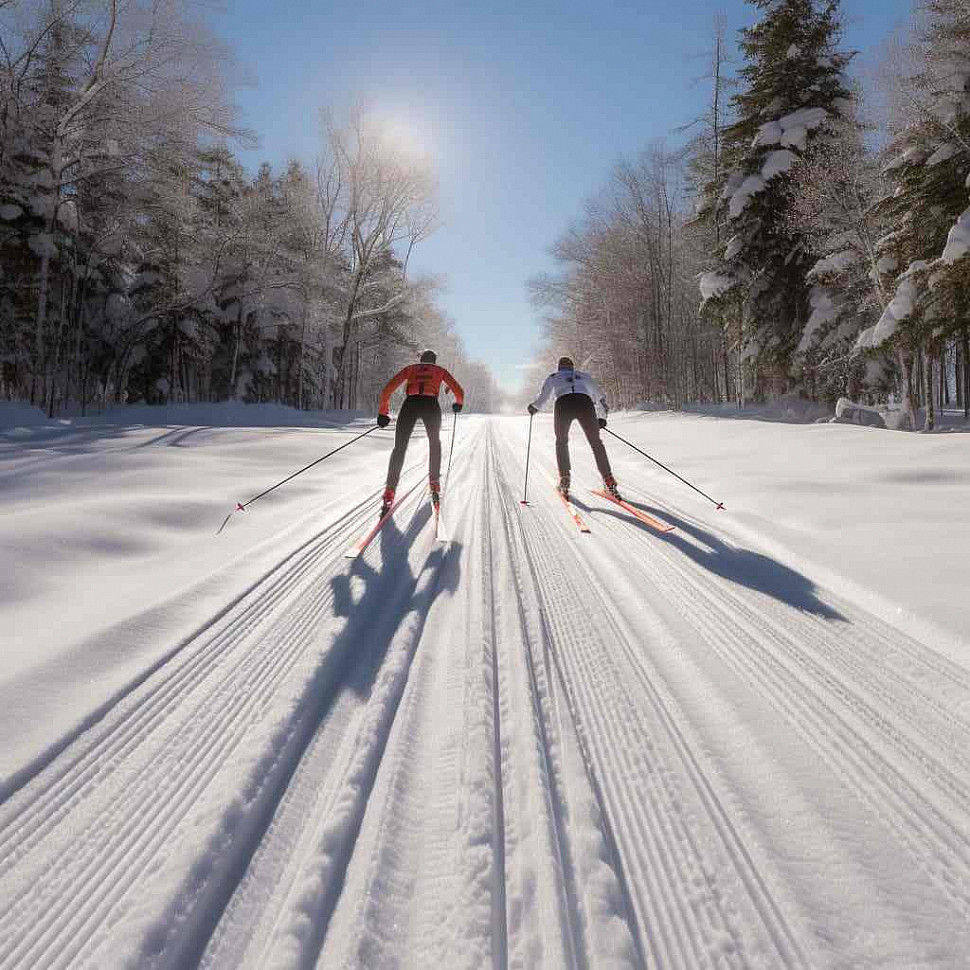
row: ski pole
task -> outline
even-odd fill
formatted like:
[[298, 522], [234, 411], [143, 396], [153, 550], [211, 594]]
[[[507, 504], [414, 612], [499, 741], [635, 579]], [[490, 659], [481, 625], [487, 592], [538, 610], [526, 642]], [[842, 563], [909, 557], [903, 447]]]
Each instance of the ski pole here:
[[725, 508], [724, 504], [714, 499], [672, 470], [639, 448], [631, 442], [617, 434], [607, 427], [604, 429], [614, 437], [626, 444], [642, 455], [647, 458], [716, 505], [716, 510], [721, 510]]
[[380, 427], [375, 426], [357, 435], [349, 441], [300, 469], [244, 503], [237, 503], [236, 507], [226, 517], [216, 534], [220, 534], [233, 514], [238, 511], [242, 511], [262, 497], [333, 455], [376, 430]]
[[446, 469], [445, 484], [445, 492], [447, 495], [447, 487], [450, 476], [450, 471], [452, 464], [452, 460], [454, 448], [456, 427], [457, 426], [458, 412], [454, 412], [453, 425], [447, 470]]
[[528, 505], [527, 498], [527, 494], [529, 471], [531, 448], [531, 442], [533, 425], [534, 413], [530, 412], [529, 430], [527, 444], [527, 451], [525, 467], [525, 473], [524, 496], [519, 504]]

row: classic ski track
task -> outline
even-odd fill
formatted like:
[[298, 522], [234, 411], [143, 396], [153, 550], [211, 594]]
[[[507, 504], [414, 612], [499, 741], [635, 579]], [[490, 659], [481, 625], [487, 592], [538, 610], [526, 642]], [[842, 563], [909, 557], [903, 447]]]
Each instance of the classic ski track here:
[[[104, 758], [127, 759], [144, 740], [161, 741], [152, 729], [165, 720], [166, 747], [145, 760], [133, 777], [124, 779], [124, 788], [86, 823], [83, 834], [66, 857], [54, 858], [40, 875], [39, 884], [18, 896], [10, 917], [31, 909], [48, 913], [22, 935], [13, 949], [0, 949], [0, 959], [39, 967], [47, 949], [67, 936], [77, 958], [83, 955], [85, 940], [114, 904], [120, 901], [242, 738], [279, 681], [290, 671], [304, 650], [301, 638], [332, 596], [325, 576], [315, 575], [312, 568], [333, 543], [324, 543], [260, 594], [216, 635], [185, 675], [172, 677], [161, 697], [129, 727], [133, 743], [112, 737], [106, 751], [90, 751], [94, 776], [105, 773]], [[296, 593], [298, 609], [285, 615], [277, 639], [294, 645], [275, 652], [242, 652], [241, 661], [214, 690], [204, 691], [205, 679], [217, 673], [222, 653], [233, 654], [274, 610], [289, 599]], [[51, 820], [54, 824], [67, 814], [75, 831], [85, 807], [68, 803]], [[76, 790], [84, 802], [89, 780], [82, 771]], [[172, 732], [177, 707], [183, 730]], [[69, 902], [80, 895], [86, 902], [75, 909]], [[197, 688], [201, 696], [187, 702]], [[195, 716], [204, 706], [206, 718]], [[55, 869], [53, 880], [45, 878]], [[297, 596], [306, 585], [304, 597]]]
[[[426, 661], [421, 645], [425, 616], [414, 631], [405, 631], [407, 657], [402, 665], [392, 642], [383, 657], [366, 646], [353, 656], [354, 673], [372, 686], [363, 701], [351, 697], [352, 692], [336, 686], [333, 708], [309, 742], [280, 799], [273, 818], [251, 860], [236, 896], [229, 902], [202, 958], [203, 967], [234, 967], [255, 959], [258, 966], [308, 966], [330, 946], [334, 923], [366, 903], [366, 894], [351, 895], [347, 883], [369, 875], [368, 861], [381, 854], [386, 860], [397, 851], [411, 851], [410, 842], [397, 832], [392, 814], [382, 812], [378, 785], [395, 774], [405, 785], [397, 792], [405, 802], [410, 773], [396, 774], [395, 766], [411, 752], [422, 754], [421, 746], [400, 741], [410, 720], [426, 717], [431, 704], [415, 703], [416, 692], [425, 698], [424, 686], [414, 688], [434, 674], [434, 659]], [[428, 550], [437, 559], [420, 567], [414, 581], [386, 590], [386, 602], [403, 606], [420, 585], [426, 593], [437, 585], [441, 565], [447, 561], [448, 551], [430, 541]], [[345, 832], [345, 844], [335, 847], [339, 862], [328, 866], [326, 893], [304, 905], [300, 887], [320, 881], [320, 844], [330, 824]], [[363, 846], [363, 834], [376, 821], [378, 835], [371, 855]], [[458, 455], [475, 446], [475, 435], [461, 440]], [[312, 924], [305, 933], [295, 928], [312, 913]], [[376, 544], [364, 554], [364, 560], [374, 559]], [[370, 623], [380, 623], [380, 611], [370, 614]]]
[[[556, 871], [560, 878], [558, 888], [560, 920], [565, 930], [563, 942], [568, 944], [566, 956], [573, 970], [588, 967], [588, 957], [582, 926], [581, 905], [573, 866], [571, 861], [569, 842], [563, 819], [564, 799], [561, 784], [557, 778], [556, 764], [536, 668], [528, 639], [524, 639], [520, 660], [525, 673], [531, 711], [534, 715], [540, 761], [539, 767], [543, 790], [547, 793], [550, 827], [549, 838], [555, 854]], [[513, 529], [505, 508], [504, 523], [505, 538], [508, 548], [514, 549]], [[517, 583], [519, 598], [520, 620], [524, 628], [526, 621], [522, 613], [523, 587], [520, 578]]]
[[[888, 623], [870, 614], [864, 606], [844, 603], [844, 598], [827, 590], [826, 595], [847, 611], [868, 616], [870, 623], [867, 632], [869, 639], [879, 643], [878, 650], [867, 641], [859, 641], [885, 668], [885, 675], [895, 677], [906, 684], [906, 691], [919, 690], [919, 684], [903, 678], [901, 674], [886, 665], [885, 659], [888, 654], [900, 654], [912, 663], [932, 671], [942, 680], [941, 689], [959, 692], [965, 700], [970, 700], [970, 668], [956, 664], [932, 648], [910, 635], [897, 630]], [[709, 530], [710, 523], [672, 507], [641, 489], [626, 487], [626, 490], [636, 493], [642, 501], [657, 508], [662, 517], [664, 509], [669, 514], [705, 531]], [[740, 548], [726, 536], [718, 536], [718, 540], [733, 549]], [[933, 697], [925, 697], [926, 703], [939, 706]], [[812, 617], [815, 622], [824, 627], [824, 620]], [[970, 715], [962, 722], [970, 728]], [[947, 717], [953, 717], [952, 712], [941, 709]], [[963, 704], [969, 711], [970, 705]]]
[[[188, 647], [202, 641], [194, 651], [183, 650], [171, 658], [154, 683], [145, 685], [139, 697], [126, 697], [119, 701], [111, 725], [100, 726], [96, 733], [105, 737], [101, 746], [95, 738], [86, 738], [83, 750], [71, 761], [64, 754], [44, 772], [39, 784], [31, 788], [29, 801], [24, 809], [0, 825], [0, 876], [36, 841], [41, 840], [67, 809], [72, 796], [83, 791], [93, 776], [101, 773], [105, 760], [126, 756], [151, 736], [151, 729], [165, 718], [171, 709], [178, 706], [184, 694], [206, 676], [224, 652], [231, 649], [237, 636], [243, 635], [260, 623], [286, 594], [291, 584], [319, 559], [329, 546], [338, 544], [341, 531], [346, 524], [329, 527], [275, 567], [243, 595], [230, 614], [217, 620], [213, 627], [194, 637]], [[4, 815], [24, 799], [16, 796], [4, 808]]]
[[[377, 650], [365, 647], [357, 652], [350, 643], [343, 649], [343, 663], [352, 667], [329, 691], [333, 698], [324, 719], [313, 732], [277, 804], [272, 819], [255, 850], [236, 891], [224, 909], [200, 962], [203, 967], [235, 967], [242, 964], [266, 966], [274, 941], [285, 935], [292, 897], [299, 893], [298, 885], [305, 868], [303, 860], [312, 855], [322, 821], [338, 813], [355, 757], [361, 754], [360, 735], [369, 697], [358, 698], [353, 690], [347, 689], [349, 679], [359, 678], [373, 689], [389, 659]], [[408, 592], [404, 586], [388, 593], [393, 603]], [[268, 907], [253, 903], [249, 896], [273, 900]], [[334, 885], [334, 901], [344, 877], [338, 872]], [[364, 557], [374, 555], [370, 548]]]
[[[475, 940], [472, 931], [482, 923], [465, 909], [477, 901], [465, 898], [464, 878], [482, 879], [492, 884], [491, 901], [485, 920], [493, 923], [495, 886], [504, 882], [500, 855], [493, 852], [500, 826], [500, 767], [488, 760], [495, 747], [496, 723], [482, 751], [471, 718], [484, 703], [491, 712], [492, 696], [475, 696], [478, 678], [494, 647], [494, 636], [483, 641], [475, 636], [475, 625], [490, 615], [483, 609], [480, 615], [465, 618], [464, 650], [446, 634], [434, 634], [430, 643], [421, 640], [377, 773], [358, 837], [343, 880], [345, 884], [316, 962], [319, 967], [408, 965], [407, 954], [434, 946], [445, 965], [454, 965], [455, 954], [448, 953], [448, 938], [440, 939], [441, 927], [463, 923], [464, 931], [458, 934], [466, 946], [491, 945], [493, 939]], [[482, 771], [489, 775], [491, 832], [487, 846], [461, 844], [456, 829], [475, 796], [476, 788], [468, 785], [470, 775]], [[462, 575], [462, 583], [482, 584], [484, 598], [489, 597], [487, 570], [473, 576]], [[490, 865], [483, 874], [483, 860], [467, 860], [467, 852], [483, 851]], [[480, 504], [474, 509], [479, 527], [488, 525]], [[450, 851], [458, 846], [463, 855], [459, 867]], [[483, 450], [480, 431], [473, 440], [475, 451]], [[501, 944], [491, 962], [502, 967]], [[478, 534], [473, 527], [462, 534]]]
[[[617, 666], [613, 643], [620, 644], [632, 670], [637, 671], [636, 652], [626, 632], [611, 619], [609, 605], [596, 577], [578, 562], [588, 584], [579, 584], [558, 561], [561, 550], [542, 526], [542, 519], [523, 516], [523, 527], [530, 535], [525, 547], [537, 580], [553, 642], [556, 673], [561, 678], [581, 736], [588, 740], [589, 771], [602, 793], [641, 930], [657, 967], [752, 966], [745, 947], [745, 927], [759, 921], [776, 957], [773, 966], [806, 967], [805, 959], [783, 917], [682, 733], [666, 699], [650, 688], [646, 678], [637, 677], [668, 738], [667, 751], [656, 753], [657, 743], [639, 725], [639, 707], [630, 696], [630, 685]], [[717, 885], [724, 866], [705, 856], [693, 827], [698, 823], [682, 808], [671, 768], [664, 768], [664, 755], [679, 764], [724, 849], [736, 879], [745, 890], [754, 918], [739, 923], [731, 911], [730, 893]], [[637, 799], [617, 783], [617, 775], [634, 780], [643, 789]], [[595, 593], [597, 626], [589, 619], [590, 592]], [[752, 942], [751, 953], [757, 955], [762, 939]], [[595, 663], [589, 656], [596, 645], [600, 654]], [[656, 806], [641, 813], [635, 803]], [[703, 886], [703, 905], [697, 899], [698, 886]], [[560, 534], [568, 528], [559, 513]], [[616, 714], [620, 706], [626, 707], [626, 717]]]
[[[886, 715], [874, 713], [871, 718], [881, 720], [883, 730], [895, 732], [894, 724], [901, 718], [930, 744], [945, 750], [947, 761], [960, 765], [970, 777], [970, 722], [926, 692], [921, 683], [889, 665], [886, 658], [906, 655], [909, 663], [930, 669], [944, 681], [935, 687], [970, 703], [970, 675], [934, 652], [875, 618], [827, 593], [825, 597], [843, 613], [857, 616], [849, 627], [840, 626], [835, 633], [831, 622], [814, 615], [798, 611], [795, 621], [789, 611], [781, 610], [766, 597], [756, 612], [739, 596], [724, 590], [720, 593], [731, 610], [747, 616], [750, 622], [762, 625], [791, 650], [796, 638], [791, 634], [792, 622], [811, 627], [807, 635], [796, 640], [816, 650], [829, 666], [829, 680], [836, 670], [849, 678], [839, 683], [853, 684], [861, 702], [882, 702]], [[970, 802], [970, 789], [964, 785], [937, 759], [914, 753], [914, 759], [924, 762], [928, 771], [938, 776], [940, 785], [959, 799]], [[682, 576], [689, 578], [680, 561], [680, 552], [659, 547], [646, 532], [640, 538], [651, 554], [664, 557], [664, 569], [677, 568]], [[608, 525], [622, 537], [623, 525]], [[866, 621], [863, 633], [859, 628], [859, 619]], [[915, 750], [907, 739], [902, 744]]]
[[[178, 705], [185, 692], [194, 687], [233, 644], [236, 637], [246, 634], [271, 614], [290, 586], [312, 568], [331, 547], [339, 545], [345, 532], [356, 529], [377, 499], [367, 498], [283, 558], [233, 602], [229, 610], [221, 613], [167, 657], [147, 681], [138, 680], [132, 689], [116, 699], [109, 714], [74, 743], [73, 757], [66, 750], [34, 780], [26, 797], [16, 792], [0, 808], [0, 877], [32, 843], [45, 837], [46, 827], [57, 823], [73, 795], [82, 791], [107, 759], [127, 755], [151, 735], [150, 729]], [[25, 802], [25, 807], [18, 813], [17, 806]], [[111, 724], [99, 724], [107, 718]]]
[[[0, 876], [16, 877], [16, 864], [32, 851], [42, 851], [50, 859], [34, 872], [29, 886], [10, 893], [10, 903], [0, 916], [12, 929], [7, 941], [0, 937], [0, 966], [57, 966], [81, 958], [101, 922], [141, 875], [271, 699], [274, 690], [298, 664], [307, 645], [303, 640], [332, 597], [327, 579], [345, 567], [340, 557], [327, 558], [365, 515], [365, 501], [299, 547], [243, 594], [232, 608], [170, 658], [151, 678], [120, 699], [98, 723], [2, 807], [6, 822], [0, 830]], [[32, 921], [28, 932], [13, 933], [13, 927], [32, 910], [44, 915]], [[69, 838], [72, 849], [60, 854], [50, 846]], [[70, 943], [44, 961], [52, 945], [66, 939]], [[247, 651], [244, 646], [258, 633], [263, 634], [257, 648]], [[262, 640], [273, 637], [278, 649], [266, 651]], [[86, 902], [81, 907], [69, 905], [80, 893]], [[294, 599], [298, 609], [283, 611], [281, 606]], [[113, 839], [104, 839], [105, 826], [113, 829]], [[159, 759], [151, 749], [153, 743], [163, 754]], [[206, 718], [194, 716], [204, 707]], [[86, 881], [92, 892], [81, 893]]]
[[[894, 636], [880, 620], [829, 595], [825, 597], [853, 620], [846, 636], [839, 636], [819, 618], [776, 606], [769, 596], [760, 597], [757, 611], [738, 593], [721, 585], [698, 583], [674, 552], [647, 543], [663, 561], [663, 576], [678, 576], [672, 585], [678, 610], [699, 629], [711, 647], [745, 675], [755, 674], [755, 686], [827, 760], [852, 790], [871, 807], [909, 848], [914, 857], [965, 915], [970, 914], [970, 831], [965, 806], [970, 803], [970, 771], [966, 754], [970, 737], [964, 721], [927, 702], [922, 711], [910, 697], [925, 701], [916, 684], [879, 667], [879, 649], [865, 643], [871, 637], [881, 646], [902, 647], [916, 661], [924, 661], [959, 684], [964, 678], [940, 657], [933, 663], [933, 651], [901, 633]], [[919, 743], [899, 729], [900, 720], [932, 747]], [[878, 666], [874, 668], [854, 658], [863, 647]], [[703, 627], [696, 622], [701, 602], [708, 621]], [[959, 762], [962, 778], [948, 767], [952, 762]], [[800, 636], [802, 623], [812, 628]], [[945, 762], [932, 748], [945, 752]]]
[[[403, 642], [389, 644], [385, 657], [379, 659], [372, 690], [359, 717], [351, 723], [352, 753], [331, 793], [331, 797], [302, 839], [313, 848], [302, 862], [275, 922], [274, 930], [265, 946], [259, 966], [304, 967], [316, 961], [324, 948], [336, 912], [355, 862], [362, 825], [398, 719], [415, 657], [419, 653], [426, 615], [414, 612], [415, 622], [410, 630], [404, 623], [394, 634], [394, 640]], [[423, 567], [415, 578], [415, 590], [424, 582], [425, 592], [437, 585], [443, 556], [435, 564]], [[301, 886], [322, 885], [322, 891], [306, 900]], [[409, 599], [414, 591], [405, 584], [394, 596]]]
[[[527, 867], [537, 876], [541, 894], [558, 901], [561, 927], [542, 926], [544, 956], [563, 966], [559, 945], [567, 944], [567, 966], [585, 967], [575, 888], [569, 876], [569, 842], [562, 821], [538, 688], [530, 677], [527, 707], [508, 696], [513, 684], [521, 695], [521, 679], [506, 672], [507, 663], [532, 663], [520, 603], [514, 612], [521, 630], [516, 640], [516, 657], [506, 658], [500, 650], [495, 624], [499, 605], [495, 597], [494, 483], [489, 475], [477, 517], [461, 534], [475, 537], [478, 571], [462, 580], [482, 587], [481, 617], [466, 616], [466, 655], [454, 655], [449, 666], [433, 659], [437, 644], [420, 652], [381, 761], [360, 834], [343, 879], [344, 889], [317, 960], [318, 966], [406, 964], [411, 943], [448, 965], [508, 967], [512, 951], [516, 966], [525, 966], [522, 953], [533, 953], [529, 941], [509, 940], [507, 892], [517, 898], [517, 882], [507, 887], [506, 852], [518, 863], [523, 852], [530, 860]], [[549, 830], [544, 839], [557, 849], [553, 867], [535, 839], [516, 840], [517, 818], [529, 808], [505, 790], [505, 763], [508, 759], [547, 793]], [[436, 812], [428, 810], [435, 779], [452, 758], [459, 762], [460, 775]], [[446, 833], [458, 807], [459, 829], [450, 854], [435, 833], [436, 821]], [[463, 739], [453, 741], [454, 753], [435, 744], [435, 736], [450, 722]], [[440, 710], [432, 713], [427, 697], [431, 683], [462, 683], [447, 696], [432, 690]], [[489, 771], [487, 803], [483, 803], [480, 787], [469, 784], [470, 775]], [[491, 468], [491, 432], [481, 434], [484, 461]], [[442, 911], [436, 888], [448, 886], [453, 897]], [[486, 623], [485, 650], [475, 635], [475, 623]], [[448, 712], [457, 695], [463, 726]], [[521, 764], [516, 754], [523, 744], [535, 753]], [[399, 938], [386, 942], [386, 926], [395, 927]], [[390, 894], [378, 890], [390, 881], [399, 880]], [[526, 915], [524, 927], [534, 934], [534, 921]], [[483, 665], [490, 687], [481, 691]], [[429, 770], [441, 751], [438, 771]], [[487, 911], [482, 911], [482, 895], [489, 899]], [[480, 934], [490, 924], [487, 940]], [[328, 948], [331, 933], [336, 943]]]

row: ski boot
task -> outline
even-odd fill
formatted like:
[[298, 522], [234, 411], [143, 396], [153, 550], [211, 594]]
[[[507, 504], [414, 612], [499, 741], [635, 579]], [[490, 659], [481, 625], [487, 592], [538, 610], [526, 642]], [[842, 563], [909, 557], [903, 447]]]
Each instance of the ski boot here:
[[386, 488], [382, 497], [382, 505], [380, 514], [380, 518], [383, 519], [388, 513], [393, 506], [395, 493], [395, 490], [391, 488]]
[[429, 480], [429, 488], [431, 501], [436, 511], [440, 508], [440, 483], [436, 480]]
[[618, 501], [622, 501], [622, 497], [619, 492], [617, 482], [613, 476], [609, 476], [604, 479], [604, 488], [612, 497]]
[[560, 476], [560, 478], [557, 490], [562, 497], [567, 501], [569, 501], [570, 477], [568, 474]]

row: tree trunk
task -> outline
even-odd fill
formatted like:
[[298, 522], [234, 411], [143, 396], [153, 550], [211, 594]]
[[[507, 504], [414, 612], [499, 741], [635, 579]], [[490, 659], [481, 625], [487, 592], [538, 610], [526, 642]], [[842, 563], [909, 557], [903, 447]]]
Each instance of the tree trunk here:
[[304, 379], [307, 323], [307, 300], [304, 298], [302, 316], [299, 365], [298, 374], [298, 409], [302, 411], [304, 408]]
[[934, 359], [930, 348], [924, 344], [922, 353], [925, 411], [925, 420], [923, 430], [927, 432], [933, 431], [935, 427], [934, 368]]
[[238, 365], [244, 307], [241, 301], [234, 330], [235, 334], [233, 353], [230, 374], [230, 382], [228, 399], [234, 402], [237, 398], [237, 391], [236, 387], [237, 383]]
[[897, 347], [897, 361], [900, 371], [900, 388], [902, 399], [902, 408], [907, 412], [910, 430], [917, 431], [917, 416], [912, 391], [912, 372], [910, 359], [902, 347]]
[[963, 372], [962, 376], [963, 386], [963, 405], [965, 421], [970, 419], [970, 328], [964, 330], [962, 337], [963, 359]]

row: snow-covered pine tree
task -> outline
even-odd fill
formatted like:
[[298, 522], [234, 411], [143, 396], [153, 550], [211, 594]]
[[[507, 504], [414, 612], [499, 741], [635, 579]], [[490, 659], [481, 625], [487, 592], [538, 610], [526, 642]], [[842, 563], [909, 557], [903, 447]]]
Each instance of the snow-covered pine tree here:
[[741, 87], [733, 99], [738, 118], [725, 134], [725, 168], [720, 182], [707, 187], [707, 211], [726, 213], [725, 237], [710, 271], [701, 276], [701, 296], [713, 311], [734, 305], [742, 316], [745, 353], [754, 366], [755, 392], [786, 392], [792, 358], [810, 314], [809, 285], [805, 277], [814, 261], [799, 233], [793, 232], [788, 216], [793, 203], [791, 169], [799, 159], [825, 148], [826, 122], [840, 117], [852, 102], [843, 72], [851, 56], [837, 50], [841, 32], [837, 0], [749, 0], [765, 14], [759, 23], [742, 31], [741, 46], [746, 62], [740, 71]]
[[968, 174], [970, 170], [970, 10], [964, 0], [925, 0], [921, 8], [925, 18], [914, 46], [920, 69], [902, 82], [910, 110], [910, 119], [891, 142], [886, 170], [895, 188], [880, 206], [881, 213], [894, 227], [880, 244], [888, 263], [898, 270], [889, 281], [895, 294], [876, 325], [862, 332], [855, 347], [860, 350], [896, 349], [905, 384], [909, 383], [909, 360], [921, 360], [922, 399], [926, 409], [926, 429], [934, 426], [934, 375], [937, 357], [944, 341], [958, 337], [965, 346], [970, 309], [970, 224], [967, 206]]
[[802, 381], [811, 397], [834, 403], [841, 396], [855, 397], [864, 389], [884, 390], [888, 375], [872, 360], [867, 371], [862, 360], [851, 351], [860, 331], [876, 321], [892, 297], [882, 278], [894, 265], [876, 246], [889, 227], [872, 209], [886, 193], [878, 154], [867, 147], [864, 126], [849, 116], [827, 124], [826, 151], [812, 153], [793, 169], [795, 197], [790, 219], [793, 230], [803, 236], [816, 261], [807, 274], [811, 312], [797, 349], [796, 367], [802, 370]]

